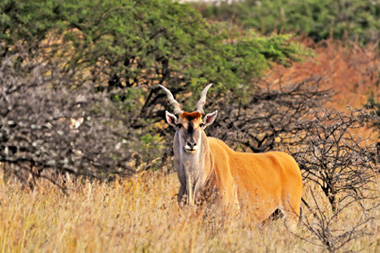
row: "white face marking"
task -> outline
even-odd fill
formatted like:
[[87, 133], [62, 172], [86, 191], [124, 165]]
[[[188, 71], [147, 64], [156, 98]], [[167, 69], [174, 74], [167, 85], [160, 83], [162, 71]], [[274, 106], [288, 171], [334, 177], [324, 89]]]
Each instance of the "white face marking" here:
[[199, 149], [197, 148], [200, 146], [196, 145], [192, 147], [188, 146], [190, 145], [185, 145], [185, 146], [184, 148], [187, 153], [194, 153]]

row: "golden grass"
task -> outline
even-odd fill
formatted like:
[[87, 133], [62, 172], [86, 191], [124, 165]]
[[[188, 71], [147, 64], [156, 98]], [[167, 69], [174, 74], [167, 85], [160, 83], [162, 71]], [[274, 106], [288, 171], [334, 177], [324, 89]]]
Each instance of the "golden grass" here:
[[[285, 227], [282, 219], [262, 224], [249, 224], [249, 212], [243, 211], [236, 216], [198, 215], [191, 208], [179, 209], [176, 203], [175, 196], [179, 182], [175, 174], [166, 175], [157, 173], [137, 176], [136, 178], [109, 183], [87, 182], [83, 183], [76, 181], [70, 185], [69, 195], [65, 196], [58, 188], [46, 182], [40, 182], [40, 186], [36, 191], [24, 190], [16, 183], [12, 182], [5, 183], [0, 174], [0, 252], [40, 251], [49, 252], [53, 251], [64, 252], [206, 252], [286, 252], [319, 251], [323, 249], [291, 234]], [[373, 236], [365, 237], [350, 242], [344, 249], [358, 250], [363, 249], [374, 252], [380, 250], [380, 208], [369, 213], [377, 219], [366, 225]], [[338, 217], [334, 229], [347, 229], [362, 217], [362, 212], [355, 206], [346, 210]], [[297, 233], [312, 242], [319, 243], [301, 223]], [[328, 205], [322, 201], [322, 196], [318, 195], [322, 209], [328, 211]], [[312, 216], [304, 206], [303, 213], [308, 219], [313, 220]], [[310, 199], [306, 190], [305, 197]]]

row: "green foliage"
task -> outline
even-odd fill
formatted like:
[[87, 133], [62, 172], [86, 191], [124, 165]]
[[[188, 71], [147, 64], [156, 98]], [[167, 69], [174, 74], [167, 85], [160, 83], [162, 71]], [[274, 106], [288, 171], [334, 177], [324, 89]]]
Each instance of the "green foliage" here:
[[[254, 90], [253, 80], [259, 77], [274, 63], [282, 64], [286, 66], [310, 53], [286, 35], [259, 36], [251, 30], [240, 31], [229, 23], [207, 23], [193, 6], [170, 0], [64, 0], [29, 1], [21, 0], [5, 0], [0, 3], [0, 63], [17, 54], [17, 64], [13, 64], [12, 69], [36, 62], [48, 68], [40, 68], [39, 77], [44, 79], [48, 86], [57, 89], [61, 86], [70, 87], [64, 92], [72, 92], [83, 87], [93, 87], [97, 94], [102, 94], [106, 100], [91, 105], [89, 109], [104, 127], [123, 127], [126, 134], [123, 139], [136, 148], [130, 152], [137, 152], [142, 164], [162, 155], [170, 146], [162, 143], [155, 134], [162, 136], [172, 134], [161, 130], [161, 126], [155, 123], [162, 120], [164, 106], [167, 107], [167, 101], [156, 84], [163, 83], [175, 94], [183, 94], [183, 90], [192, 91], [194, 95], [184, 103], [185, 108], [193, 111], [194, 102], [205, 83], [215, 83], [213, 96], [225, 95], [230, 97], [228, 102], [247, 101], [247, 90]], [[186, 94], [178, 99], [183, 103], [183, 98], [190, 95]], [[116, 158], [113, 153], [106, 157]]]
[[[218, 94], [233, 91], [235, 97], [246, 95], [242, 87], [249, 87], [254, 79], [261, 76], [273, 62], [289, 66], [291, 62], [300, 60], [308, 52], [287, 35], [273, 35], [269, 37], [259, 36], [251, 30], [239, 31], [236, 27], [224, 22], [209, 25], [192, 6], [169, 0], [138, 1], [128, 0], [117, 1], [85, 0], [75, 0], [61, 1], [57, 0], [37, 1], [8, 0], [1, 3], [2, 20], [12, 20], [1, 23], [0, 30], [7, 39], [2, 42], [3, 57], [19, 52], [13, 48], [21, 41], [25, 46], [24, 50], [35, 52], [38, 59], [42, 58], [49, 64], [54, 62], [62, 67], [62, 74], [72, 75], [75, 82], [74, 87], [90, 81], [98, 91], [113, 91], [119, 88], [118, 95], [113, 95], [115, 103], [126, 102], [126, 111], [133, 114], [141, 113], [140, 118], [152, 117], [151, 107], [159, 101], [159, 89], [151, 89], [159, 83], [163, 83], [171, 89], [173, 93], [180, 93], [188, 84], [193, 92], [197, 92], [207, 83], [214, 83]], [[23, 17], [30, 17], [27, 22], [21, 22], [18, 17], [21, 12]], [[184, 106], [194, 103], [193, 99], [188, 99]]]
[[59, 49], [44, 52], [54, 53], [49, 58], [60, 58], [65, 62], [64, 67], [66, 72], [81, 72], [82, 77], [77, 81], [82, 82], [83, 75], [92, 80], [99, 79], [106, 80], [99, 85], [112, 89], [116, 87], [123, 88], [167, 82], [171, 85], [185, 84], [194, 79], [217, 83], [228, 83], [232, 88], [240, 84], [246, 84], [254, 77], [259, 77], [272, 61], [287, 65], [302, 52], [295, 43], [291, 43], [288, 36], [273, 36], [269, 38], [260, 37], [249, 31], [243, 34], [231, 35], [231, 31], [236, 28], [225, 24], [209, 25], [193, 7], [168, 0], [142, 1], [123, 0], [123, 1], [78, 0], [62, 1], [55, 0], [45, 1], [33, 1], [9, 0], [1, 3], [1, 37], [5, 38], [2, 45], [5, 53], [20, 41], [33, 46], [33, 50], [42, 50], [41, 42], [48, 37], [55, 38], [55, 42], [60, 44]]
[[141, 137], [141, 140], [144, 144], [144, 152], [146, 152], [148, 154], [155, 150], [156, 150], [159, 148], [159, 144], [158, 144], [161, 139], [159, 134], [151, 135], [153, 134], [147, 133]]
[[236, 28], [225, 24], [209, 25], [201, 17], [191, 6], [166, 0], [161, 1], [75, 1], [70, 5], [66, 6], [65, 18], [68, 28], [64, 35], [65, 41], [74, 46], [75, 53], [70, 63], [69, 68], [87, 67], [91, 69], [91, 73], [102, 74], [108, 81], [107, 86], [109, 90], [115, 87], [126, 88], [167, 82], [175, 91], [185, 84], [196, 83], [195, 90], [207, 82], [227, 84], [226, 88], [236, 88], [238, 84], [248, 85], [252, 79], [261, 76], [272, 62], [288, 65], [292, 60], [298, 60], [303, 51], [297, 43], [290, 42], [289, 36], [273, 36], [268, 38], [260, 37], [249, 31], [236, 35], [231, 35], [231, 31]]
[[291, 32], [305, 35], [305, 34], [317, 41], [329, 38], [331, 36], [338, 39], [347, 40], [357, 40], [362, 43], [375, 42], [380, 38], [379, 32], [380, 26], [380, 5], [379, 1], [366, 0], [362, 1], [352, 0], [320, 0], [322, 1], [310, 0], [301, 1], [293, 0], [248, 0], [244, 1], [238, 1], [231, 4], [224, 3], [220, 5], [203, 5], [199, 6], [204, 16], [208, 18], [212, 18], [220, 20], [232, 20], [240, 25], [257, 29], [263, 34], [271, 34], [272, 32], [287, 33]]
[[76, 68], [80, 65], [93, 68], [93, 72], [105, 74], [110, 87], [130, 87], [154, 81], [162, 82], [170, 75], [169, 71], [178, 71], [179, 65], [169, 63], [175, 61], [187, 52], [192, 52], [191, 40], [198, 42], [205, 32], [205, 24], [194, 9], [169, 1], [73, 1], [65, 6], [65, 18], [68, 25], [64, 35], [64, 41], [69, 42], [73, 45], [75, 53], [71, 60], [70, 68]]
[[4, 0], [0, 2], [0, 52], [2, 57], [17, 46], [30, 47], [32, 43], [34, 46], [44, 40], [49, 32], [53, 29], [60, 27], [60, 21], [62, 20], [61, 11], [61, 7], [59, 1], [49, 0], [24, 1], [18, 0]]

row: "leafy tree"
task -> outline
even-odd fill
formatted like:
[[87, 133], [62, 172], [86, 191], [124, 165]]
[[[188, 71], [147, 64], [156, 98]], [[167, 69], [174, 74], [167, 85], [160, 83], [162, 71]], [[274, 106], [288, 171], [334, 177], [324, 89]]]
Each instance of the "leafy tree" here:
[[[164, 81], [176, 91], [185, 85], [192, 84], [191, 89], [195, 91], [206, 82], [225, 83], [219, 89], [229, 88], [234, 89], [239, 85], [247, 85], [255, 78], [259, 76], [274, 62], [287, 65], [305, 53], [298, 43], [291, 42], [289, 36], [272, 36], [268, 38], [261, 37], [249, 31], [237, 33], [235, 28], [224, 23], [218, 24], [208, 24], [193, 7], [170, 0], [138, 1], [126, 0], [121, 1], [79, 0], [63, 1], [53, 0], [47, 1], [35, 1], [7, 0], [0, 5], [0, 10], [4, 13], [0, 27], [6, 40], [2, 42], [3, 54], [16, 53], [15, 45], [23, 44], [22, 50], [28, 50], [46, 58], [47, 63], [60, 61], [65, 74], [74, 75], [78, 85], [89, 79], [101, 90], [111, 90], [117, 87], [125, 89], [124, 93], [131, 93], [128, 88], [144, 88], [139, 99], [146, 101], [141, 105], [143, 111], [157, 100], [157, 89], [145, 89]], [[128, 94], [118, 94], [121, 100], [127, 99]]]
[[[72, 173], [108, 179], [107, 174], [130, 174], [132, 167], [143, 169], [151, 168], [158, 159], [164, 163], [171, 152], [169, 133], [162, 127], [163, 109], [167, 107], [167, 100], [157, 87], [157, 83], [164, 83], [175, 95], [186, 89], [195, 95], [186, 100], [184, 108], [191, 111], [198, 94], [205, 83], [214, 82], [215, 88], [211, 97], [228, 98], [225, 102], [248, 106], [247, 90], [254, 91], [257, 84], [254, 80], [259, 77], [274, 63], [288, 65], [309, 53], [287, 35], [262, 37], [249, 30], [240, 32], [226, 23], [208, 24], [192, 6], [169, 0], [138, 1], [60, 0], [37, 1], [8, 0], [0, 4], [2, 14], [0, 26], [1, 36], [6, 39], [1, 41], [0, 74], [3, 90], [0, 94], [2, 122], [0, 126], [0, 160], [10, 168], [14, 165], [39, 177], [47, 170]], [[77, 128], [70, 128], [70, 121], [82, 121]]]
[[13, 0], [5, 0], [0, 2], [0, 60], [4, 59], [4, 57], [14, 54], [21, 50], [27, 50], [31, 52], [35, 49], [41, 46], [42, 41], [46, 39], [48, 34], [53, 30], [57, 28], [62, 20], [60, 1], [44, 0], [29, 1]]
[[[192, 84], [190, 90], [195, 91], [207, 82], [218, 83], [225, 83], [219, 89], [225, 91], [227, 87], [233, 89], [240, 85], [247, 85], [255, 78], [261, 75], [266, 68], [273, 62], [288, 64], [307, 52], [298, 44], [290, 41], [290, 36], [273, 36], [266, 39], [248, 31], [238, 35], [232, 31], [237, 27], [231, 27], [224, 24], [211, 25], [205, 22], [197, 11], [190, 6], [167, 0], [155, 1], [72, 1], [71, 5], [66, 5], [64, 15], [68, 27], [63, 32], [64, 41], [70, 45], [69, 49], [72, 53], [67, 71], [80, 68], [89, 70], [91, 78], [96, 80], [99, 76], [107, 81], [100, 89], [106, 88], [110, 91], [116, 87], [124, 89], [136, 87], [149, 87], [165, 82], [174, 92], [181, 91], [184, 85]], [[143, 91], [144, 101], [140, 110], [144, 111], [157, 102], [158, 88]], [[120, 94], [122, 100], [126, 94]]]

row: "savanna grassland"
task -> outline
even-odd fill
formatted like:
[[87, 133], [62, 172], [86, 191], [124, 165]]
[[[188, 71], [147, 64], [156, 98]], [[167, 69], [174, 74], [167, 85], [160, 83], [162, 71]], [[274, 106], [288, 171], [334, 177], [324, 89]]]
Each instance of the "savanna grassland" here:
[[[69, 196], [65, 196], [57, 187], [45, 182], [40, 184], [38, 190], [33, 191], [22, 189], [17, 184], [6, 183], [0, 177], [0, 218], [0, 243], [2, 252], [38, 251], [79, 252], [221, 252], [320, 252], [323, 248], [316, 246], [322, 243], [301, 224], [295, 234], [289, 233], [281, 219], [263, 224], [253, 224], [249, 222], [249, 213], [244, 211], [234, 216], [227, 215], [218, 217], [198, 215], [191, 209], [179, 209], [174, 198], [179, 183], [175, 174], [163, 175], [157, 173], [142, 175], [135, 178], [108, 183], [87, 182], [83, 183], [78, 181], [70, 184]], [[379, 251], [380, 217], [379, 208], [364, 213], [360, 207], [353, 205], [346, 209], [335, 218], [330, 228], [333, 235], [343, 234], [346, 229], [370, 217], [374, 218], [361, 227], [366, 235], [358, 239], [352, 239], [342, 250], [364, 251], [375, 252]], [[318, 223], [304, 206], [302, 215], [312, 223]], [[320, 202], [320, 207], [327, 215], [329, 207], [327, 203]], [[374, 201], [364, 201], [364, 205], [372, 206]], [[310, 200], [306, 187], [304, 197]], [[316, 194], [317, 199], [322, 197]]]
[[[310, 210], [303, 205], [302, 218], [297, 232], [293, 234], [287, 230], [282, 219], [267, 222], [263, 224], [251, 223], [249, 210], [243, 210], [238, 214], [226, 214], [204, 215], [190, 208], [180, 209], [176, 202], [176, 194], [179, 184], [176, 173], [148, 172], [125, 179], [119, 179], [109, 183], [80, 179], [67, 182], [67, 196], [56, 186], [44, 180], [39, 180], [34, 191], [24, 187], [16, 181], [5, 179], [3, 173], [0, 176], [0, 248], [2, 252], [38, 251], [79, 252], [239, 252], [319, 252], [327, 246], [322, 243], [326, 236], [332, 242], [343, 245], [340, 250], [375, 252], [380, 251], [380, 209], [377, 205], [379, 200], [368, 198], [345, 207], [335, 217], [325, 198], [312, 183], [305, 183], [303, 197], [315, 210], [319, 209], [322, 220], [313, 216]], [[336, 91], [334, 99], [330, 101], [331, 105], [338, 108], [344, 106], [359, 106], [370, 89], [365, 72], [370, 66], [375, 66], [377, 62], [367, 58], [371, 56], [371, 51], [358, 51], [354, 49], [346, 49], [330, 41], [327, 47], [318, 47], [315, 59], [296, 65], [289, 69], [277, 68], [268, 73], [268, 78], [283, 78], [291, 75], [294, 80], [299, 75], [324, 74], [330, 77], [325, 84]], [[369, 196], [374, 197], [379, 196], [380, 180], [377, 176], [375, 181], [370, 186]], [[358, 83], [361, 87], [349, 89], [352, 85], [348, 82]], [[310, 231], [307, 226], [312, 226], [316, 233]], [[347, 235], [353, 229], [352, 237]], [[342, 202], [339, 206], [343, 206], [348, 202]], [[314, 201], [310, 189], [316, 198]]]
[[[189, 5], [169, 0], [134, 1], [130, 0], [83, 0], [79, 1], [39, 0], [33, 1], [3, 0], [0, 4], [0, 252], [331, 252], [380, 252], [380, 188], [378, 135], [380, 108], [380, 59], [379, 42], [380, 6], [372, 1], [295, 1], [290, 0], [262, 1], [249, 0], [219, 5]], [[220, 138], [234, 148], [250, 152], [263, 152], [273, 148], [292, 153], [302, 168], [304, 187], [301, 219], [296, 232], [290, 232], [281, 217], [258, 224], [253, 222], [252, 210], [219, 211], [188, 207], [180, 208], [177, 203], [178, 179], [172, 164], [172, 141], [174, 132], [164, 121], [165, 110], [172, 110], [158, 84], [169, 88], [186, 110], [192, 110], [201, 90], [208, 83], [214, 84], [208, 93], [205, 110], [218, 111], [217, 123], [207, 129], [208, 135]]]

